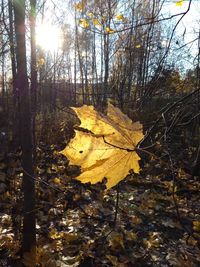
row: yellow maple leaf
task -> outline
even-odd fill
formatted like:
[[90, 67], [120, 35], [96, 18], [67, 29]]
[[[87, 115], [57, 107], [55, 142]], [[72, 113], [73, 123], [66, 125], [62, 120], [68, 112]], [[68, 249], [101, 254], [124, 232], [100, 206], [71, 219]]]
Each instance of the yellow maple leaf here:
[[89, 24], [87, 20], [85, 19], [80, 19], [79, 21], [79, 25], [83, 27], [84, 28], [88, 28], [89, 26]]
[[182, 6], [183, 4], [183, 0], [178, 0], [180, 1], [176, 1], [176, 6]]
[[101, 182], [105, 176], [107, 179], [106, 185], [108, 189], [114, 186], [128, 175], [131, 170], [138, 174], [140, 168], [138, 162], [140, 158], [135, 150], [137, 143], [143, 138], [142, 125], [138, 122], [133, 123], [131, 119], [130, 119], [117, 108], [108, 103], [107, 116], [101, 114], [96, 111], [93, 106], [87, 106], [85, 105], [79, 108], [73, 108], [81, 121], [80, 129], [85, 129], [84, 131], [77, 129], [75, 137], [70, 142], [66, 148], [62, 151], [60, 153], [64, 155], [69, 159], [71, 164], [81, 166], [81, 174], [76, 179], [80, 180], [83, 184], [89, 182], [93, 184]]
[[105, 33], [111, 34], [115, 32], [116, 31], [110, 28], [111, 27], [106, 27], [105, 31], [107, 32]]

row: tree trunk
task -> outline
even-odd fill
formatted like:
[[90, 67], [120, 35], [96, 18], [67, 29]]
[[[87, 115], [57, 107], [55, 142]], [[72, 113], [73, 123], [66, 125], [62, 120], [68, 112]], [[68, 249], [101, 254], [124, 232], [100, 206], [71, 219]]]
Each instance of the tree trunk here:
[[[27, 72], [26, 52], [25, 35], [25, 0], [14, 0], [15, 29], [16, 37], [16, 51], [17, 73], [16, 86], [19, 91], [20, 99], [20, 114], [21, 136], [22, 159], [23, 175], [22, 188], [24, 197], [23, 208], [24, 215], [23, 220], [23, 230], [22, 251], [23, 255], [26, 252], [34, 251], [36, 243], [35, 211], [34, 213], [35, 205], [35, 185], [33, 175], [32, 148], [31, 121], [30, 103], [29, 96], [29, 88]], [[32, 266], [34, 267], [35, 263], [33, 262]]]
[[35, 135], [35, 118], [36, 112], [37, 92], [37, 78], [36, 59], [36, 45], [35, 34], [36, 14], [36, 0], [30, 0], [30, 8], [31, 6], [30, 15], [30, 22], [31, 42], [31, 104], [32, 122], [32, 126], [33, 146], [33, 153], [35, 156], [35, 148], [36, 144]]
[[14, 147], [15, 148], [19, 147], [19, 141], [20, 143], [19, 137], [20, 133], [19, 124], [19, 92], [16, 87], [16, 64], [15, 45], [14, 35], [13, 20], [13, 2], [12, 0], [8, 0], [8, 4], [9, 22], [9, 30], [8, 34], [9, 38], [10, 54], [12, 71], [12, 76], [13, 82], [12, 80], [13, 92], [13, 110], [14, 110], [12, 118], [13, 122], [12, 133], [12, 144]]

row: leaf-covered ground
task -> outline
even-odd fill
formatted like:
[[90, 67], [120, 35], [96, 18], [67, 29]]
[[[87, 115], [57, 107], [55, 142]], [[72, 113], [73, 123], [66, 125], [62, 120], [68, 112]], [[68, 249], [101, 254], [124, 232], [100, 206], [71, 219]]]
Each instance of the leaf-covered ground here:
[[[56, 145], [51, 145], [41, 141], [36, 150], [36, 165], [35, 169], [36, 189], [37, 242], [37, 259], [38, 265], [43, 267], [70, 266], [110, 266], [129, 267], [157, 266], [196, 267], [200, 266], [200, 200], [199, 191], [200, 187], [199, 176], [192, 177], [187, 171], [187, 167], [193, 160], [193, 147], [185, 144], [180, 137], [174, 137], [172, 146], [159, 144], [149, 154], [143, 155], [141, 165], [142, 172], [138, 175], [131, 174], [117, 186], [109, 191], [105, 191], [105, 183], [96, 185], [82, 184], [73, 178], [80, 172], [77, 167], [68, 165], [68, 160], [57, 152], [64, 148], [63, 141]], [[21, 236], [21, 229], [23, 212], [22, 207], [21, 183], [22, 171], [20, 163], [20, 151], [0, 154], [0, 266], [9, 266], [19, 260], [19, 252]], [[31, 253], [24, 256], [23, 262], [28, 266], [32, 266], [32, 257]], [[171, 158], [166, 156], [169, 150], [174, 164], [169, 163]], [[73, 135], [72, 131], [67, 139]]]

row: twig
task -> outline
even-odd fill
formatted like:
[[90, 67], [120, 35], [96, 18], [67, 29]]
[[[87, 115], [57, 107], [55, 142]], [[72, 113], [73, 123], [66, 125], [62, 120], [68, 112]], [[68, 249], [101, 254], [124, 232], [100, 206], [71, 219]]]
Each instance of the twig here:
[[119, 194], [120, 196], [119, 188], [119, 184], [117, 184], [117, 186], [116, 191], [117, 189], [116, 193], [117, 192], [116, 196], [116, 200], [115, 211], [113, 225], [115, 229], [116, 226], [117, 218], [119, 207]]
[[169, 112], [175, 107], [179, 104], [184, 102], [189, 98], [193, 96], [197, 93], [199, 93], [200, 89], [197, 89], [195, 90], [189, 94], [185, 96], [178, 100], [174, 103], [169, 106], [167, 105], [163, 108], [167, 108], [166, 109], [162, 111], [162, 113], [159, 118], [155, 121], [154, 125], [151, 127], [142, 140], [139, 144], [139, 146], [149, 137], [152, 132], [157, 126], [159, 122], [163, 119], [163, 113], [164, 115]]

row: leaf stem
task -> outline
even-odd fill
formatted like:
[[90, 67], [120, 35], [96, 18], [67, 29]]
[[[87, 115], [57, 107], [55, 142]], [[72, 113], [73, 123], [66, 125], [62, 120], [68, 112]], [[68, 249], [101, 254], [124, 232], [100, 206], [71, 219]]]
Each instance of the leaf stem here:
[[103, 134], [103, 139], [105, 143], [109, 145], [118, 149], [124, 150], [128, 152], [132, 152], [136, 150], [135, 149], [123, 148], [110, 143], [105, 140], [105, 136]]

